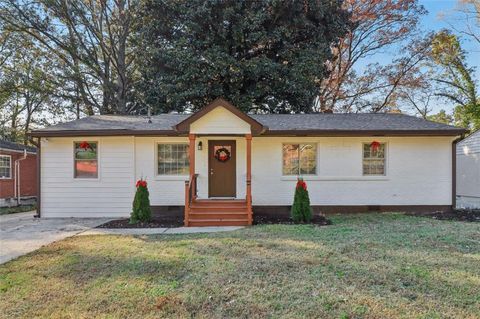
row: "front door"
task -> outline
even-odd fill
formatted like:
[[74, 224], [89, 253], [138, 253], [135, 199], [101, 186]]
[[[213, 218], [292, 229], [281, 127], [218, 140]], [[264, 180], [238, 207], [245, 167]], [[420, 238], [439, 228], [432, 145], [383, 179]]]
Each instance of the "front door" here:
[[209, 197], [236, 197], [236, 141], [232, 140], [210, 140], [208, 148], [209, 150], [208, 160], [209, 166]]

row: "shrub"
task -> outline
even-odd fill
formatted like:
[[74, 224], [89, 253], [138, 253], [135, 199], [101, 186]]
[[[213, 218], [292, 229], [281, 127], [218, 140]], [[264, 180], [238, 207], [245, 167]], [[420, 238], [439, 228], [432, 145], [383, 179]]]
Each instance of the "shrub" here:
[[130, 220], [130, 223], [147, 222], [151, 220], [151, 211], [150, 207], [149, 194], [147, 186], [147, 181], [140, 179], [136, 185], [136, 192], [135, 197], [133, 203], [133, 207]]
[[295, 223], [309, 223], [312, 218], [312, 210], [310, 206], [310, 201], [308, 193], [306, 183], [300, 177], [297, 182], [295, 191], [294, 200], [291, 211], [291, 217]]

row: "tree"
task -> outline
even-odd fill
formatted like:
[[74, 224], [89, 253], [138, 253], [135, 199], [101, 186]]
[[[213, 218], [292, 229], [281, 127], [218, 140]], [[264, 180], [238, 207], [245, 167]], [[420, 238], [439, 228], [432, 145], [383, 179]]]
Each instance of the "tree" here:
[[65, 71], [62, 76], [70, 82], [68, 86], [69, 91], [64, 91], [73, 103], [82, 103], [83, 110], [87, 115], [92, 115], [97, 111], [101, 113], [127, 113], [133, 111], [128, 103], [133, 73], [133, 58], [129, 40], [131, 25], [133, 6], [129, 0], [107, 0], [97, 1], [81, 0], [77, 1], [59, 0], [22, 1], [16, 0], [5, 0], [0, 3], [0, 21], [9, 29], [34, 38], [58, 58]]
[[130, 223], [147, 222], [151, 220], [151, 211], [150, 207], [149, 194], [147, 186], [147, 182], [143, 180], [139, 180], [136, 185], [136, 189], [137, 188], [133, 203], [133, 207], [130, 220]]
[[308, 192], [306, 184], [302, 179], [298, 179], [296, 186], [293, 205], [291, 211], [291, 217], [295, 223], [307, 223], [311, 221], [312, 217], [312, 209], [310, 205], [310, 201]]
[[441, 109], [438, 113], [431, 115], [427, 116], [426, 119], [436, 122], [450, 125], [453, 124], [454, 120], [454, 119], [451, 115], [447, 114], [445, 110]]
[[17, 33], [13, 32], [9, 34], [7, 47], [8, 45], [10, 52], [6, 53], [4, 61], [0, 66], [0, 106], [0, 121], [2, 124], [2, 130], [0, 133], [3, 138], [27, 144], [28, 140], [26, 134], [29, 130], [32, 124], [41, 120], [41, 113], [50, 108], [53, 103], [54, 87], [51, 59], [49, 61], [49, 55], [39, 47], [37, 43], [29, 38]]
[[223, 96], [245, 111], [286, 113], [310, 111], [316, 96], [317, 83], [327, 74], [325, 63], [331, 56], [330, 45], [344, 35], [348, 21], [348, 14], [340, 8], [338, 1], [281, 1], [269, 0], [247, 1], [230, 0], [218, 1], [190, 0], [149, 0], [141, 7], [135, 31], [139, 38], [137, 45], [142, 80], [137, 88], [144, 102], [154, 107], [156, 112], [194, 110], [198, 110], [216, 97]]
[[[422, 60], [422, 48], [425, 41], [417, 39], [416, 35], [419, 16], [426, 13], [425, 9], [414, 0], [395, 0], [391, 1], [375, 0], [344, 0], [343, 7], [351, 13], [351, 22], [345, 36], [333, 46], [334, 57], [328, 64], [331, 71], [330, 75], [320, 82], [318, 102], [315, 109], [321, 111], [328, 109], [345, 112], [349, 112], [363, 110], [380, 111], [387, 107], [393, 100], [398, 88], [409, 84], [410, 76]], [[363, 64], [369, 58], [375, 55], [379, 55], [390, 49], [401, 51], [400, 47], [407, 47], [404, 55], [397, 58], [389, 64], [385, 65], [374, 63], [366, 65], [362, 73], [358, 74], [358, 66]], [[408, 39], [414, 39], [408, 46], [403, 43]]]
[[436, 94], [456, 104], [456, 108], [457, 118], [462, 118], [463, 125], [474, 129], [480, 128], [480, 100], [478, 96], [475, 80], [473, 78], [473, 73], [474, 69], [468, 66], [465, 60], [465, 52], [461, 47], [459, 40], [456, 35], [444, 30], [435, 35], [431, 44], [432, 50], [431, 54], [433, 62], [440, 67], [442, 71], [435, 80], [440, 86], [439, 90]]

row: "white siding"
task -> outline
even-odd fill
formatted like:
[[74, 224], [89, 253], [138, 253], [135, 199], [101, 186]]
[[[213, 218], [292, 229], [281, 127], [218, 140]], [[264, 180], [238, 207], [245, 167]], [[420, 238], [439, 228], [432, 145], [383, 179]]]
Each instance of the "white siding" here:
[[203, 116], [199, 119], [190, 125], [190, 133], [199, 134], [249, 134], [251, 131], [250, 124], [249, 124], [234, 114], [223, 107], [217, 107], [211, 111]]
[[[379, 137], [373, 139], [387, 143], [386, 176], [374, 177], [362, 176], [362, 142], [370, 143], [373, 138], [260, 137], [254, 137], [252, 143], [252, 188], [254, 205], [292, 205], [296, 176], [282, 176], [282, 143], [317, 143], [318, 157], [317, 169], [318, 175], [305, 177], [310, 193], [312, 205], [450, 205], [452, 201], [451, 150], [452, 137]], [[41, 208], [43, 217], [104, 217], [129, 216], [135, 189], [135, 181], [142, 177], [148, 180], [151, 205], [184, 205], [184, 182], [189, 176], [156, 176], [156, 143], [188, 143], [188, 137], [90, 137], [85, 138], [51, 138], [42, 142], [41, 159], [42, 181]], [[202, 141], [203, 151], [196, 150], [196, 171], [199, 175], [198, 186], [200, 198], [208, 198], [208, 139], [235, 139], [237, 143], [237, 198], [244, 198], [246, 169], [245, 141], [244, 137], [200, 137], [196, 142]], [[82, 140], [99, 141], [99, 180], [77, 180], [73, 178], [73, 142]]]
[[[54, 138], [42, 139], [41, 156], [41, 211], [42, 217], [110, 217], [129, 216], [131, 209], [134, 192], [134, 151], [133, 137], [82, 137], [78, 138]], [[98, 179], [75, 179], [73, 159], [74, 153], [74, 141], [98, 141]]]
[[[302, 143], [307, 142], [318, 143], [318, 176], [305, 176], [309, 190], [312, 205], [448, 205], [452, 204], [451, 138], [392, 137], [388, 138], [298, 138], [290, 137], [280, 138], [254, 137], [252, 148], [252, 188], [254, 205], [291, 205], [293, 198], [296, 177], [282, 177], [282, 143]], [[362, 176], [362, 142], [370, 143], [373, 139], [387, 143], [386, 176], [374, 177]]]
[[182, 137], [135, 137], [135, 155], [136, 167], [135, 174], [137, 179], [143, 178], [147, 180], [149, 191], [151, 205], [174, 205], [172, 206], [184, 205], [184, 181], [188, 180], [188, 176], [157, 176], [156, 173], [157, 166], [156, 157], [158, 143], [184, 143], [188, 144], [188, 138]]
[[480, 208], [480, 131], [478, 131], [457, 144], [457, 196], [459, 196], [457, 203], [459, 207]]

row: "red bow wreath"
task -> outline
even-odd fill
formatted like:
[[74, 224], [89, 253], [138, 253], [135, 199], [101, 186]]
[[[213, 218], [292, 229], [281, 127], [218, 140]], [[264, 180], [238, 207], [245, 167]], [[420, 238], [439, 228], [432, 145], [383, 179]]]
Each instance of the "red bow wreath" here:
[[377, 141], [373, 141], [370, 145], [371, 151], [374, 153], [378, 151], [381, 145], [381, 143]]
[[92, 149], [91, 145], [86, 141], [84, 141], [80, 143], [79, 147], [85, 150], [86, 151], [88, 149]]
[[296, 186], [297, 190], [299, 188], [304, 188], [302, 189], [307, 190], [307, 186], [304, 180], [302, 179], [298, 179]]
[[147, 182], [144, 180], [141, 179], [137, 181], [136, 185], [137, 189], [138, 187], [142, 187], [146, 188], [147, 186]]

